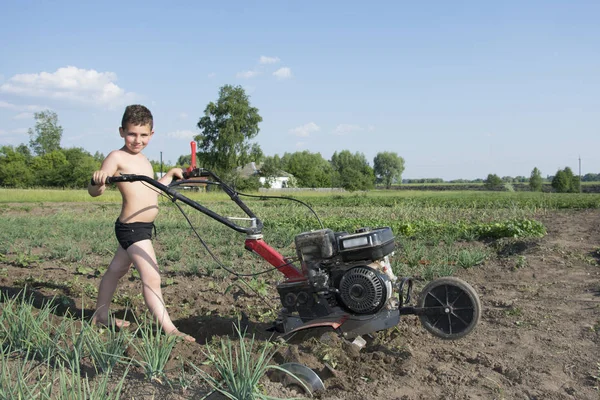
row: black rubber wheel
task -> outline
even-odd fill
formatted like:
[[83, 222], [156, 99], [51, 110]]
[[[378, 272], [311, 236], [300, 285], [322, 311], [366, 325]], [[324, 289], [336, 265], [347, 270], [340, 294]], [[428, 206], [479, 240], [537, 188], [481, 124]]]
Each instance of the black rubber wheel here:
[[[474, 329], [480, 319], [481, 305], [478, 295], [471, 285], [460, 279], [453, 277], [443, 277], [429, 282], [421, 291], [418, 301], [418, 307], [424, 309], [424, 314], [418, 316], [424, 328], [436, 337], [447, 340], [458, 339], [467, 335]], [[440, 312], [435, 312], [436, 308]]]

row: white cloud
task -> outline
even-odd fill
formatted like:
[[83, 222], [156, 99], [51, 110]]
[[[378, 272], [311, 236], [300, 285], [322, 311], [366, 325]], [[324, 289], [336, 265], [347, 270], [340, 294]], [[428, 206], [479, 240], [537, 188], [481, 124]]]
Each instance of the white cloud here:
[[354, 132], [361, 131], [364, 129], [359, 126], [360, 125], [346, 124], [340, 124], [335, 128], [334, 133], [336, 135], [341, 136]]
[[311, 133], [320, 131], [320, 127], [313, 122], [309, 123], [289, 130], [290, 133], [296, 136], [301, 137], [309, 137]]
[[13, 109], [17, 108], [16, 107], [15, 105], [4, 101], [0, 101], [0, 108]]
[[370, 133], [371, 132], [375, 131], [375, 126], [371, 125], [369, 125], [367, 129]]
[[259, 63], [262, 64], [272, 64], [277, 63], [281, 60], [277, 57], [261, 56], [259, 60]]
[[0, 136], [4, 136], [8, 134], [7, 133], [5, 130], [1, 129], [0, 130]]
[[166, 136], [171, 138], [180, 139], [185, 139], [190, 140], [194, 138], [198, 133], [193, 131], [187, 130], [176, 130], [178, 131], [169, 132]]
[[240, 78], [249, 79], [254, 77], [258, 75], [259, 73], [258, 71], [250, 70], [249, 71], [245, 71], [239, 72], [236, 74], [236, 78]]
[[295, 146], [297, 147], [295, 148], [305, 148], [306, 144], [306, 142], [300, 141], [301, 142], [296, 142]]
[[128, 92], [116, 85], [117, 75], [112, 72], [99, 72], [95, 70], [80, 69], [74, 66], [66, 66], [58, 69], [51, 73], [46, 72], [26, 74], [16, 74], [0, 86], [0, 92], [18, 95], [74, 101], [110, 107], [130, 103], [137, 96], [132, 92]]
[[17, 120], [26, 119], [33, 119], [35, 114], [27, 112], [23, 112], [14, 116], [13, 119]]
[[3, 108], [16, 111], [25, 111], [32, 112], [41, 111], [46, 109], [50, 109], [50, 107], [37, 105], [17, 105], [3, 101], [0, 101], [0, 108]]
[[208, 78], [211, 78], [209, 79], [215, 78], [217, 74], [213, 72], [212, 72], [208, 74]]
[[179, 114], [179, 118], [182, 119], [186, 119], [188, 116], [189, 115], [185, 112], [180, 112]]
[[273, 73], [274, 76], [281, 80], [290, 78], [292, 77], [292, 73], [290, 68], [286, 67], [282, 67]]

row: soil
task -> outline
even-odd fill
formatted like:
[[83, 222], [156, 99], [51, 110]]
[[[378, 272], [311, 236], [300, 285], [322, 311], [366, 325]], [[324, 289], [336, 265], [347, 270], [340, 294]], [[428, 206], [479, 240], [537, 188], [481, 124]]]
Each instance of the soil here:
[[[600, 268], [599, 263], [600, 213], [596, 210], [550, 212], [541, 218], [549, 233], [543, 239], [507, 240], [486, 244], [497, 249], [498, 256], [478, 267], [457, 271], [456, 275], [469, 283], [479, 294], [483, 308], [480, 323], [470, 335], [457, 341], [443, 341], [426, 332], [414, 316], [403, 317], [398, 327], [366, 337], [366, 345], [361, 349], [334, 334], [318, 332], [317, 338], [289, 344], [274, 356], [276, 363], [297, 362], [310, 367], [321, 376], [326, 390], [314, 395], [321, 399], [575, 399], [600, 399]], [[179, 275], [163, 291], [174, 321], [180, 330], [195, 337], [198, 343], [179, 342], [174, 349], [170, 367], [174, 372], [184, 359], [200, 366], [207, 359], [203, 352], [206, 342], [226, 336], [233, 338], [231, 309], [246, 310], [251, 307], [268, 309], [258, 295], [235, 288], [223, 294], [227, 281], [216, 284], [211, 278]], [[122, 398], [185, 399], [202, 398], [207, 392], [200, 382], [194, 382], [185, 392], [177, 383], [177, 373], [173, 372], [172, 387], [160, 382], [147, 382], [141, 372], [134, 369], [127, 378]], [[0, 287], [4, 293], [13, 294], [21, 288], [17, 282], [38, 273], [42, 276], [52, 274], [53, 280], [68, 282], [73, 276], [69, 269], [47, 263], [34, 270], [1, 263], [6, 272], [0, 277]], [[243, 322], [259, 341], [269, 339], [268, 322], [251, 315]], [[304, 395], [275, 381], [265, 380], [263, 389], [270, 395], [284, 398]], [[125, 279], [117, 291], [135, 297], [139, 292], [139, 282]], [[41, 286], [36, 289], [40, 296], [55, 296], [58, 289]], [[87, 276], [89, 283], [97, 286], [100, 277]], [[76, 296], [71, 296], [74, 308], [82, 307]]]

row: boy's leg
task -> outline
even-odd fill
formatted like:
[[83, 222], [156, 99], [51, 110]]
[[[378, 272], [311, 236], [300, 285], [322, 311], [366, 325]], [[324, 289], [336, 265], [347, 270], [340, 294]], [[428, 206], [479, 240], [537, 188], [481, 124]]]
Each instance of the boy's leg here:
[[[131, 265], [131, 261], [126, 250], [119, 246], [110, 264], [101, 281], [98, 292], [96, 311], [94, 317], [94, 322], [101, 324], [108, 324], [109, 320], [109, 310], [110, 304], [120, 278], [124, 276], [128, 272]], [[114, 322], [117, 327], [129, 326], [129, 322], [116, 319]]]
[[194, 337], [180, 333], [173, 323], [166, 308], [162, 294], [161, 285], [161, 279], [155, 253], [152, 244], [151, 240], [143, 240], [133, 244], [127, 250], [129, 257], [139, 272], [143, 286], [143, 295], [147, 306], [151, 314], [162, 327], [165, 333], [180, 336], [187, 341], [195, 341]]

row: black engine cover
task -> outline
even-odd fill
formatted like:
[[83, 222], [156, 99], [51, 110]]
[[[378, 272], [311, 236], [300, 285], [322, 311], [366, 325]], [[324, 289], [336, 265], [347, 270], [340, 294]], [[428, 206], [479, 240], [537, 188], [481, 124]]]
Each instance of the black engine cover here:
[[339, 296], [343, 304], [350, 310], [358, 314], [367, 314], [374, 313], [381, 309], [388, 298], [388, 289], [386, 284], [387, 276], [380, 274], [373, 269], [367, 266], [359, 266], [349, 270], [342, 276], [339, 286]]
[[299, 282], [297, 283], [284, 283], [277, 286], [278, 291], [282, 305], [289, 312], [297, 312], [299, 316], [304, 322], [312, 319], [326, 316], [332, 314], [332, 308], [336, 303], [334, 296], [331, 294], [317, 292], [308, 282]]

